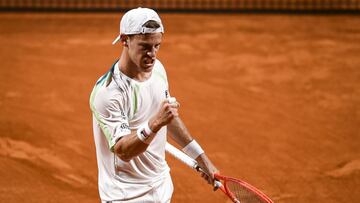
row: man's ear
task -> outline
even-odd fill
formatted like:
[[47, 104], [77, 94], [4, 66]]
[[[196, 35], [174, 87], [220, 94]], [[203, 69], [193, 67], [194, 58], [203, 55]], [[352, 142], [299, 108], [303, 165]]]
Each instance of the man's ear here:
[[129, 41], [129, 37], [126, 35], [121, 35], [120, 38], [121, 42], [124, 46], [128, 46]]

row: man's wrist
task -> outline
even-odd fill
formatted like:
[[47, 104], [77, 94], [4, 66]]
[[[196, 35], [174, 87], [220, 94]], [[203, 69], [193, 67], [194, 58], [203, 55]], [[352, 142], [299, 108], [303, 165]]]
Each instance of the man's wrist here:
[[192, 141], [185, 146], [182, 150], [189, 156], [193, 159], [196, 159], [200, 155], [204, 153], [204, 151], [198, 143], [193, 139]]
[[136, 133], [138, 138], [143, 142], [147, 144], [150, 144], [154, 137], [155, 137], [156, 133], [152, 131], [153, 130], [149, 127], [149, 123], [150, 122], [146, 121], [138, 128], [137, 133]]
[[160, 129], [162, 127], [158, 127], [159, 125], [156, 121], [155, 119], [150, 119], [148, 123], [148, 125], [151, 131], [155, 133], [157, 133]]

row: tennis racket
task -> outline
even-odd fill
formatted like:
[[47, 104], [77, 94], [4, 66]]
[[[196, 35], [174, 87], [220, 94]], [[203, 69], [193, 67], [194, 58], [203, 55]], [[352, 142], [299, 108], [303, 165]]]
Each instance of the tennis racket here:
[[[241, 180], [235, 178], [224, 176], [215, 173], [215, 187], [220, 189], [226, 195], [235, 203], [273, 203], [273, 201], [263, 193], [257, 189], [253, 186]], [[166, 142], [166, 146], [165, 148], [167, 152], [190, 167], [198, 171], [202, 171], [195, 160], [191, 158], [181, 151], [170, 144]]]

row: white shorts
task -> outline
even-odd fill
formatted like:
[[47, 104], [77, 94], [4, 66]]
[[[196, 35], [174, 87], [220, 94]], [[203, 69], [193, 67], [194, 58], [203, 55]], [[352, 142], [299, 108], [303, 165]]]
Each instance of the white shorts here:
[[167, 175], [167, 176], [161, 184], [156, 187], [153, 188], [147, 193], [142, 196], [135, 199], [124, 201], [120, 201], [116, 200], [112, 201], [100, 201], [103, 203], [170, 203], [173, 191], [173, 185], [170, 174]]

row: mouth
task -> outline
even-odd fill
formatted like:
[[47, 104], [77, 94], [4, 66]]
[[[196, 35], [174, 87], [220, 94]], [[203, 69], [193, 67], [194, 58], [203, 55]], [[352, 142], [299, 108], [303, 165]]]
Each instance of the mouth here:
[[152, 67], [153, 66], [155, 62], [155, 58], [146, 58], [144, 61], [145, 66], [148, 67]]

